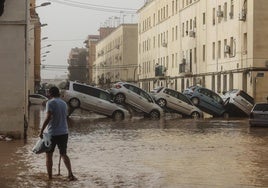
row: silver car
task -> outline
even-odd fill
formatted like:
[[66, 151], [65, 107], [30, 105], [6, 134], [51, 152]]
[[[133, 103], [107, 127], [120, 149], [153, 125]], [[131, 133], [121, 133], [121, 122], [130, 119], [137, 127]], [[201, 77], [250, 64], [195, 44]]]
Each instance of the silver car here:
[[254, 104], [254, 100], [252, 97], [242, 90], [237, 89], [233, 89], [225, 93], [222, 97], [225, 106], [231, 117], [232, 116], [249, 116]]
[[268, 128], [268, 103], [256, 103], [251, 111], [250, 116], [249, 122], [251, 126], [267, 126]]
[[163, 117], [163, 112], [162, 108], [158, 106], [150, 95], [145, 91], [138, 87], [133, 84], [125, 82], [119, 82], [115, 84], [114, 84], [112, 88], [111, 87], [110, 92], [114, 97], [114, 101], [119, 104], [127, 104], [134, 108], [134, 109], [138, 111], [142, 111], [145, 115], [145, 116], [149, 116], [152, 119], [159, 119], [162, 115]]
[[42, 105], [45, 106], [47, 101], [48, 101], [48, 98], [40, 94], [30, 94], [29, 97], [29, 104], [32, 105], [36, 105], [34, 104], [38, 105]]
[[111, 117], [115, 120], [121, 120], [125, 118], [129, 118], [131, 116], [130, 115], [129, 111], [122, 106], [116, 104], [112, 102], [112, 99], [110, 93], [104, 90], [88, 85], [70, 81], [71, 82], [67, 83], [67, 88], [62, 93], [62, 97], [69, 105], [72, 109], [80, 108]]
[[183, 115], [184, 116], [186, 116], [194, 118], [198, 118], [203, 117], [203, 112], [192, 103], [186, 96], [179, 92], [175, 90], [169, 88], [163, 87], [158, 87], [151, 91], [151, 94], [158, 105], [164, 109], [171, 110]]

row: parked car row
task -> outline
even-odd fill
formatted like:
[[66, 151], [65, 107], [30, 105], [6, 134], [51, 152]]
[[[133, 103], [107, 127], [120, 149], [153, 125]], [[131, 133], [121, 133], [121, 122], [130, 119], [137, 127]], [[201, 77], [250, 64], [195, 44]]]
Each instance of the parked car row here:
[[91, 111], [111, 117], [114, 119], [123, 119], [131, 116], [129, 109], [131, 109], [143, 113], [145, 117], [149, 117], [152, 119], [156, 119], [161, 118], [164, 114], [164, 112], [175, 112], [180, 114], [184, 117], [199, 118], [203, 117], [203, 111], [215, 117], [244, 116], [249, 116], [255, 100], [245, 92], [237, 89], [226, 92], [225, 94], [221, 96], [209, 89], [199, 86], [193, 86], [185, 89], [182, 93], [166, 87], [158, 87], [154, 89], [149, 93], [133, 84], [125, 82], [119, 82], [113, 85], [109, 90], [105, 90], [92, 86], [76, 82], [69, 81], [62, 96], [72, 109], [79, 108]]

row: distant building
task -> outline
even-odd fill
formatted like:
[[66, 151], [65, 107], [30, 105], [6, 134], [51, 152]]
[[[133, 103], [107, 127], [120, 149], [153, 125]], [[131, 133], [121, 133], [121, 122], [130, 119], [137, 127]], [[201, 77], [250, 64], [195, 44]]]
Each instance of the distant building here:
[[[268, 0], [246, 0], [240, 1], [230, 0], [226, 1], [216, 0], [211, 1], [203, 0], [168, 0], [164, 1], [160, 0], [149, 0], [138, 12], [138, 22], [139, 28], [138, 33], [138, 63], [140, 68], [139, 75], [139, 83], [142, 88], [149, 90], [159, 85], [167, 86], [182, 91], [187, 87], [193, 85], [198, 84], [202, 85], [219, 93], [235, 88], [242, 89], [254, 97], [256, 101], [265, 101], [268, 94], [268, 89], [266, 80], [268, 79], [268, 44], [267, 40], [268, 30]], [[156, 68], [162, 67], [162, 73], [156, 75]]]
[[118, 81], [122, 81], [135, 82], [137, 79], [137, 40], [138, 32], [137, 28], [137, 24], [123, 24], [118, 26], [114, 31], [104, 38], [99, 41], [96, 46], [96, 60], [93, 66], [93, 82], [101, 86], [105, 86], [109, 87], [110, 84]]
[[86, 48], [72, 48], [70, 52], [68, 62], [69, 66], [68, 67], [69, 74], [68, 75], [69, 80], [73, 81], [77, 81], [85, 83], [88, 83], [88, 70], [87, 53], [88, 55]]
[[86, 44], [86, 48], [88, 49], [88, 58], [87, 56], [88, 64], [88, 75], [89, 83], [92, 84], [93, 82], [93, 62], [95, 61], [96, 57], [96, 45], [99, 40], [100, 40], [100, 36], [98, 35], [89, 35], [87, 39], [84, 43]]
[[89, 74], [88, 75], [89, 83], [94, 85], [95, 84], [93, 80], [93, 62], [95, 62], [96, 58], [96, 44], [101, 40], [107, 36], [111, 33], [117, 28], [114, 27], [103, 27], [99, 28], [99, 35], [88, 35], [87, 40], [83, 43], [85, 43], [86, 47], [88, 50], [88, 56], [87, 58], [88, 62], [88, 66]]

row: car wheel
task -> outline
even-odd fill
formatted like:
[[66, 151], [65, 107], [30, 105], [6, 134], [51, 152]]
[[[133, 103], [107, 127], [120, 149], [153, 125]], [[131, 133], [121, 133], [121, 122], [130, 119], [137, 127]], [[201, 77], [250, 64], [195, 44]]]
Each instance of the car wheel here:
[[167, 102], [165, 101], [167, 100], [160, 98], [162, 99], [157, 100], [157, 104], [161, 107], [163, 108], [166, 107]]
[[199, 119], [201, 116], [199, 115], [201, 114], [196, 111], [194, 111], [193, 113], [192, 111], [191, 118], [195, 119]]
[[80, 103], [79, 99], [75, 98], [73, 98], [69, 100], [69, 104], [71, 108], [79, 108], [80, 107]]
[[116, 121], [123, 120], [124, 118], [124, 113], [121, 111], [115, 111], [113, 114], [113, 119]]
[[190, 100], [192, 101], [194, 105], [198, 105], [199, 103], [199, 99], [195, 97]]
[[115, 103], [120, 104], [124, 103], [125, 101], [125, 96], [122, 94], [120, 93], [116, 95], [114, 99]]
[[160, 112], [156, 110], [152, 110], [150, 113], [150, 118], [153, 119], [159, 119], [160, 117]]

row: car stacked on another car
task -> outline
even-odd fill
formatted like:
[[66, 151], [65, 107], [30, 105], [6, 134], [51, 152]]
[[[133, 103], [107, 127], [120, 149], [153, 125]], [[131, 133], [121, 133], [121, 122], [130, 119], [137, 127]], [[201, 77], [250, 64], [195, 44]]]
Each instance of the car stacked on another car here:
[[184, 90], [183, 94], [184, 94], [192, 101], [194, 105], [198, 107], [203, 111], [215, 117], [228, 117], [229, 115], [226, 109], [225, 108], [223, 99], [217, 94], [211, 90], [208, 89], [200, 86], [193, 86]]
[[252, 97], [242, 90], [237, 89], [233, 89], [225, 93], [222, 97], [224, 101], [224, 103], [230, 115], [239, 117], [248, 116], [249, 116], [252, 109], [254, 105], [254, 100]]
[[252, 109], [250, 115], [250, 117], [249, 122], [251, 126], [267, 126], [268, 128], [268, 103], [256, 103]]
[[66, 88], [67, 89], [62, 92], [62, 97], [69, 105], [72, 109], [80, 108], [111, 117], [116, 120], [121, 120], [125, 118], [130, 117], [129, 111], [122, 106], [113, 103], [110, 93], [104, 90], [88, 85], [76, 82], [71, 81], [67, 83]]
[[158, 105], [164, 109], [174, 111], [185, 116], [191, 117], [194, 118], [198, 118], [203, 117], [203, 112], [194, 105], [186, 96], [179, 92], [175, 90], [169, 88], [163, 87], [158, 87], [151, 91], [151, 94]]
[[148, 116], [152, 119], [159, 119], [162, 115], [163, 117], [163, 112], [162, 108], [157, 105], [151, 96], [147, 92], [131, 83], [123, 82], [119, 82], [115, 84], [114, 84], [112, 88], [111, 87], [110, 92], [114, 97], [114, 101], [119, 104], [125, 104], [129, 105], [137, 111], [140, 111], [142, 112], [146, 115], [144, 116]]

